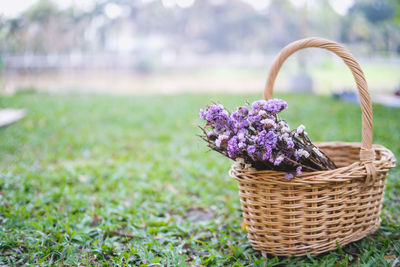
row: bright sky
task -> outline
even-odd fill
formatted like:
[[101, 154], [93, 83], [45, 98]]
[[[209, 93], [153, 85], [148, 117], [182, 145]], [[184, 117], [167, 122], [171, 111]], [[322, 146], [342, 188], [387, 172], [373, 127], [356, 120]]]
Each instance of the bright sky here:
[[[37, 2], [39, 0], [10, 0], [12, 1], [7, 1], [7, 4], [1, 4], [0, 7], [0, 15], [8, 17], [15, 17], [17, 16], [32, 5], [33, 4]], [[97, 0], [51, 0], [54, 2], [62, 9], [67, 7], [74, 6], [78, 7], [81, 9], [89, 9], [93, 6], [96, 1]], [[7, 0], [2, 0], [5, 1]]]
[[14, 17], [31, 5], [37, 1], [35, 0], [15, 0], [11, 1], [7, 1], [9, 2], [7, 4], [4, 4], [4, 1], [0, 6], [0, 15], [3, 16], [10, 17]]
[[[7, 4], [0, 5], [0, 16], [15, 17], [39, 0], [12, 0], [7, 2]], [[90, 9], [94, 4], [97, 0], [52, 0], [62, 9], [70, 6], [74, 6], [80, 9]], [[336, 12], [342, 15], [346, 14], [349, 7], [353, 4], [353, 0], [328, 0]], [[166, 8], [178, 6], [183, 8], [192, 6], [196, 0], [160, 0]], [[261, 10], [265, 8], [270, 4], [271, 0], [241, 0], [249, 4], [256, 10]], [[308, 2], [308, 8], [312, 4], [313, 0], [289, 0], [296, 6], [302, 6], [306, 2]], [[119, 11], [115, 5], [114, 6], [110, 6], [109, 11], [112, 16], [116, 15]], [[141, 0], [145, 2], [155, 1], [153, 0]]]

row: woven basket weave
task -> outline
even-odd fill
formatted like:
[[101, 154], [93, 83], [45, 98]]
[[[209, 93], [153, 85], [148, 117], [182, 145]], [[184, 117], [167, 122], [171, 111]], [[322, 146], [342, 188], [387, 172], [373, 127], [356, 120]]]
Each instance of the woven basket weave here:
[[239, 182], [239, 192], [243, 215], [248, 234], [248, 238], [253, 248], [262, 252], [280, 256], [294, 255], [299, 256], [309, 253], [313, 255], [336, 249], [338, 243], [342, 246], [371, 234], [379, 228], [381, 207], [385, 184], [386, 172], [395, 165], [395, 157], [391, 151], [380, 145], [372, 145], [372, 108], [367, 86], [364, 75], [359, 65], [350, 52], [341, 45], [335, 42], [320, 38], [308, 38], [291, 43], [282, 50], [272, 65], [264, 92], [264, 99], [272, 98], [273, 85], [278, 72], [285, 59], [298, 50], [310, 47], [317, 47], [329, 50], [340, 56], [351, 70], [359, 91], [362, 116], [362, 143], [329, 142], [315, 144], [334, 161], [339, 168], [327, 171], [306, 172], [289, 181], [284, 178], [284, 172], [272, 171], [248, 171], [241, 165], [233, 164], [229, 174]]

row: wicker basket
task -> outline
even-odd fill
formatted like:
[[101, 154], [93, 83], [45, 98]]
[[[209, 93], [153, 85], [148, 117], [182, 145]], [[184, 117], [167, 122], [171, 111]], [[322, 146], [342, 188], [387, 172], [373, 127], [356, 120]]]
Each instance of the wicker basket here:
[[329, 142], [316, 144], [321, 150], [331, 157], [338, 167], [334, 170], [311, 172], [306, 172], [289, 181], [284, 178], [284, 173], [276, 171], [249, 171], [234, 163], [229, 174], [239, 182], [239, 192], [243, 215], [248, 234], [248, 238], [253, 248], [262, 252], [280, 256], [294, 255], [299, 256], [309, 253], [313, 255], [337, 249], [337, 244], [343, 246], [371, 234], [379, 228], [381, 207], [385, 184], [386, 172], [395, 165], [395, 158], [391, 151], [380, 145], [372, 145], [372, 108], [367, 86], [364, 75], [357, 62], [347, 49], [338, 43], [320, 38], [308, 38], [291, 43], [283, 49], [275, 60], [269, 74], [264, 93], [264, 99], [271, 99], [274, 81], [281, 66], [288, 56], [300, 49], [311, 47], [317, 47], [329, 50], [340, 56], [351, 70], [358, 88], [362, 113], [362, 143]]

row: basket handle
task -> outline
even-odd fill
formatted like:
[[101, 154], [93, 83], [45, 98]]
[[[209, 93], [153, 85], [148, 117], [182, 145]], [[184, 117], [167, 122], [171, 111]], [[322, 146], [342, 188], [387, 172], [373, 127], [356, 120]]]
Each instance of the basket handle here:
[[360, 161], [364, 163], [367, 171], [367, 176], [366, 185], [376, 178], [376, 171], [372, 162], [376, 158], [372, 148], [373, 130], [373, 120], [371, 100], [368, 90], [367, 82], [359, 64], [349, 51], [343, 46], [333, 41], [317, 37], [312, 37], [310, 38], [302, 39], [291, 43], [282, 49], [281, 51], [275, 59], [270, 70], [264, 91], [264, 99], [271, 99], [273, 94], [273, 86], [278, 73], [283, 63], [290, 55], [299, 50], [311, 47], [322, 48], [330, 51], [342, 58], [345, 63], [350, 69], [356, 82], [360, 98], [360, 102], [362, 115], [362, 140], [360, 154]]

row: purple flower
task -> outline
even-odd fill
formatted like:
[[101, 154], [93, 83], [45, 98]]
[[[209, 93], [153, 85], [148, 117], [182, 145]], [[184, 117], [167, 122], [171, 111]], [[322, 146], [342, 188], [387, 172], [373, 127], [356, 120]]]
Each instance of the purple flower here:
[[254, 110], [258, 110], [264, 106], [267, 102], [266, 100], [257, 100], [259, 101], [254, 101], [252, 104], [252, 109]]
[[264, 130], [260, 132], [259, 132], [255, 140], [255, 142], [261, 146], [261, 147], [265, 148], [269, 147], [270, 148], [275, 148], [277, 142], [277, 138], [276, 134], [272, 131], [268, 131]]
[[200, 110], [200, 117], [206, 120], [207, 120], [207, 122], [212, 124], [214, 128], [214, 131], [218, 134], [222, 134], [233, 129], [234, 123], [231, 119], [229, 115], [229, 112], [224, 109], [223, 105], [219, 104], [214, 104], [216, 105], [211, 105], [206, 108], [208, 109], [202, 110], [204, 109]]
[[260, 130], [264, 127], [263, 126], [261, 122], [262, 118], [260, 115], [250, 115], [249, 113], [248, 120], [255, 129]]
[[228, 148], [227, 146], [228, 156], [233, 159], [237, 157], [237, 155], [240, 150], [239, 146], [238, 145], [238, 138], [237, 136], [233, 136], [228, 142]]
[[214, 121], [218, 116], [227, 112], [221, 104], [214, 104], [216, 105], [211, 105], [205, 110], [200, 110], [200, 117], [210, 122]]
[[284, 159], [285, 158], [281, 155], [277, 157], [274, 162], [274, 166], [279, 166]]
[[291, 173], [285, 173], [285, 178], [289, 180], [290, 180], [295, 176]]
[[254, 153], [255, 155], [256, 150], [256, 146], [252, 145], [251, 145], [247, 147], [247, 152], [249, 156], [253, 158]]
[[246, 142], [246, 138], [247, 130], [245, 129], [240, 129], [237, 134], [238, 140], [241, 142]]
[[247, 128], [249, 126], [249, 122], [248, 122], [246, 117], [240, 117], [237, 113], [233, 113], [231, 116], [232, 122], [233, 120], [233, 125], [236, 130], [241, 130], [239, 129]]
[[272, 148], [269, 146], [267, 146], [266, 149], [267, 150], [263, 153], [262, 160], [269, 160], [271, 158], [272, 152]]
[[262, 160], [267, 160], [271, 158], [272, 154], [272, 149], [276, 147], [277, 140], [277, 136], [276, 135], [273, 131], [268, 131], [264, 130], [260, 132], [259, 132], [256, 138], [255, 139], [256, 144], [257, 144], [261, 147], [263, 152], [262, 155]]
[[219, 147], [220, 147], [223, 142], [229, 138], [229, 135], [228, 135], [223, 134], [219, 135], [217, 139], [215, 141], [216, 146]]
[[299, 165], [296, 169], [296, 174], [298, 175], [302, 174], [302, 167], [300, 166]]
[[237, 108], [237, 112], [242, 116], [247, 116], [249, 111], [248, 110], [246, 107], [247, 106], [241, 106]]
[[285, 140], [287, 145], [287, 148], [292, 149], [294, 147], [294, 143], [292, 138], [290, 137]]
[[272, 100], [268, 100], [266, 104], [264, 105], [264, 109], [269, 112], [274, 113], [276, 114], [280, 112], [288, 107], [287, 103], [283, 100], [279, 99], [270, 99]]
[[247, 119], [248, 111], [246, 107], [244, 106], [239, 106], [236, 111], [231, 114], [231, 118], [233, 126], [234, 127], [236, 131], [249, 127], [249, 123]]
[[285, 142], [288, 149], [292, 149], [294, 147], [294, 143], [292, 137], [290, 137], [289, 133], [283, 133], [283, 134], [279, 136], [279, 139], [284, 141]]
[[199, 115], [201, 119], [206, 119], [207, 114], [207, 110], [203, 109], [200, 109], [200, 111]]

